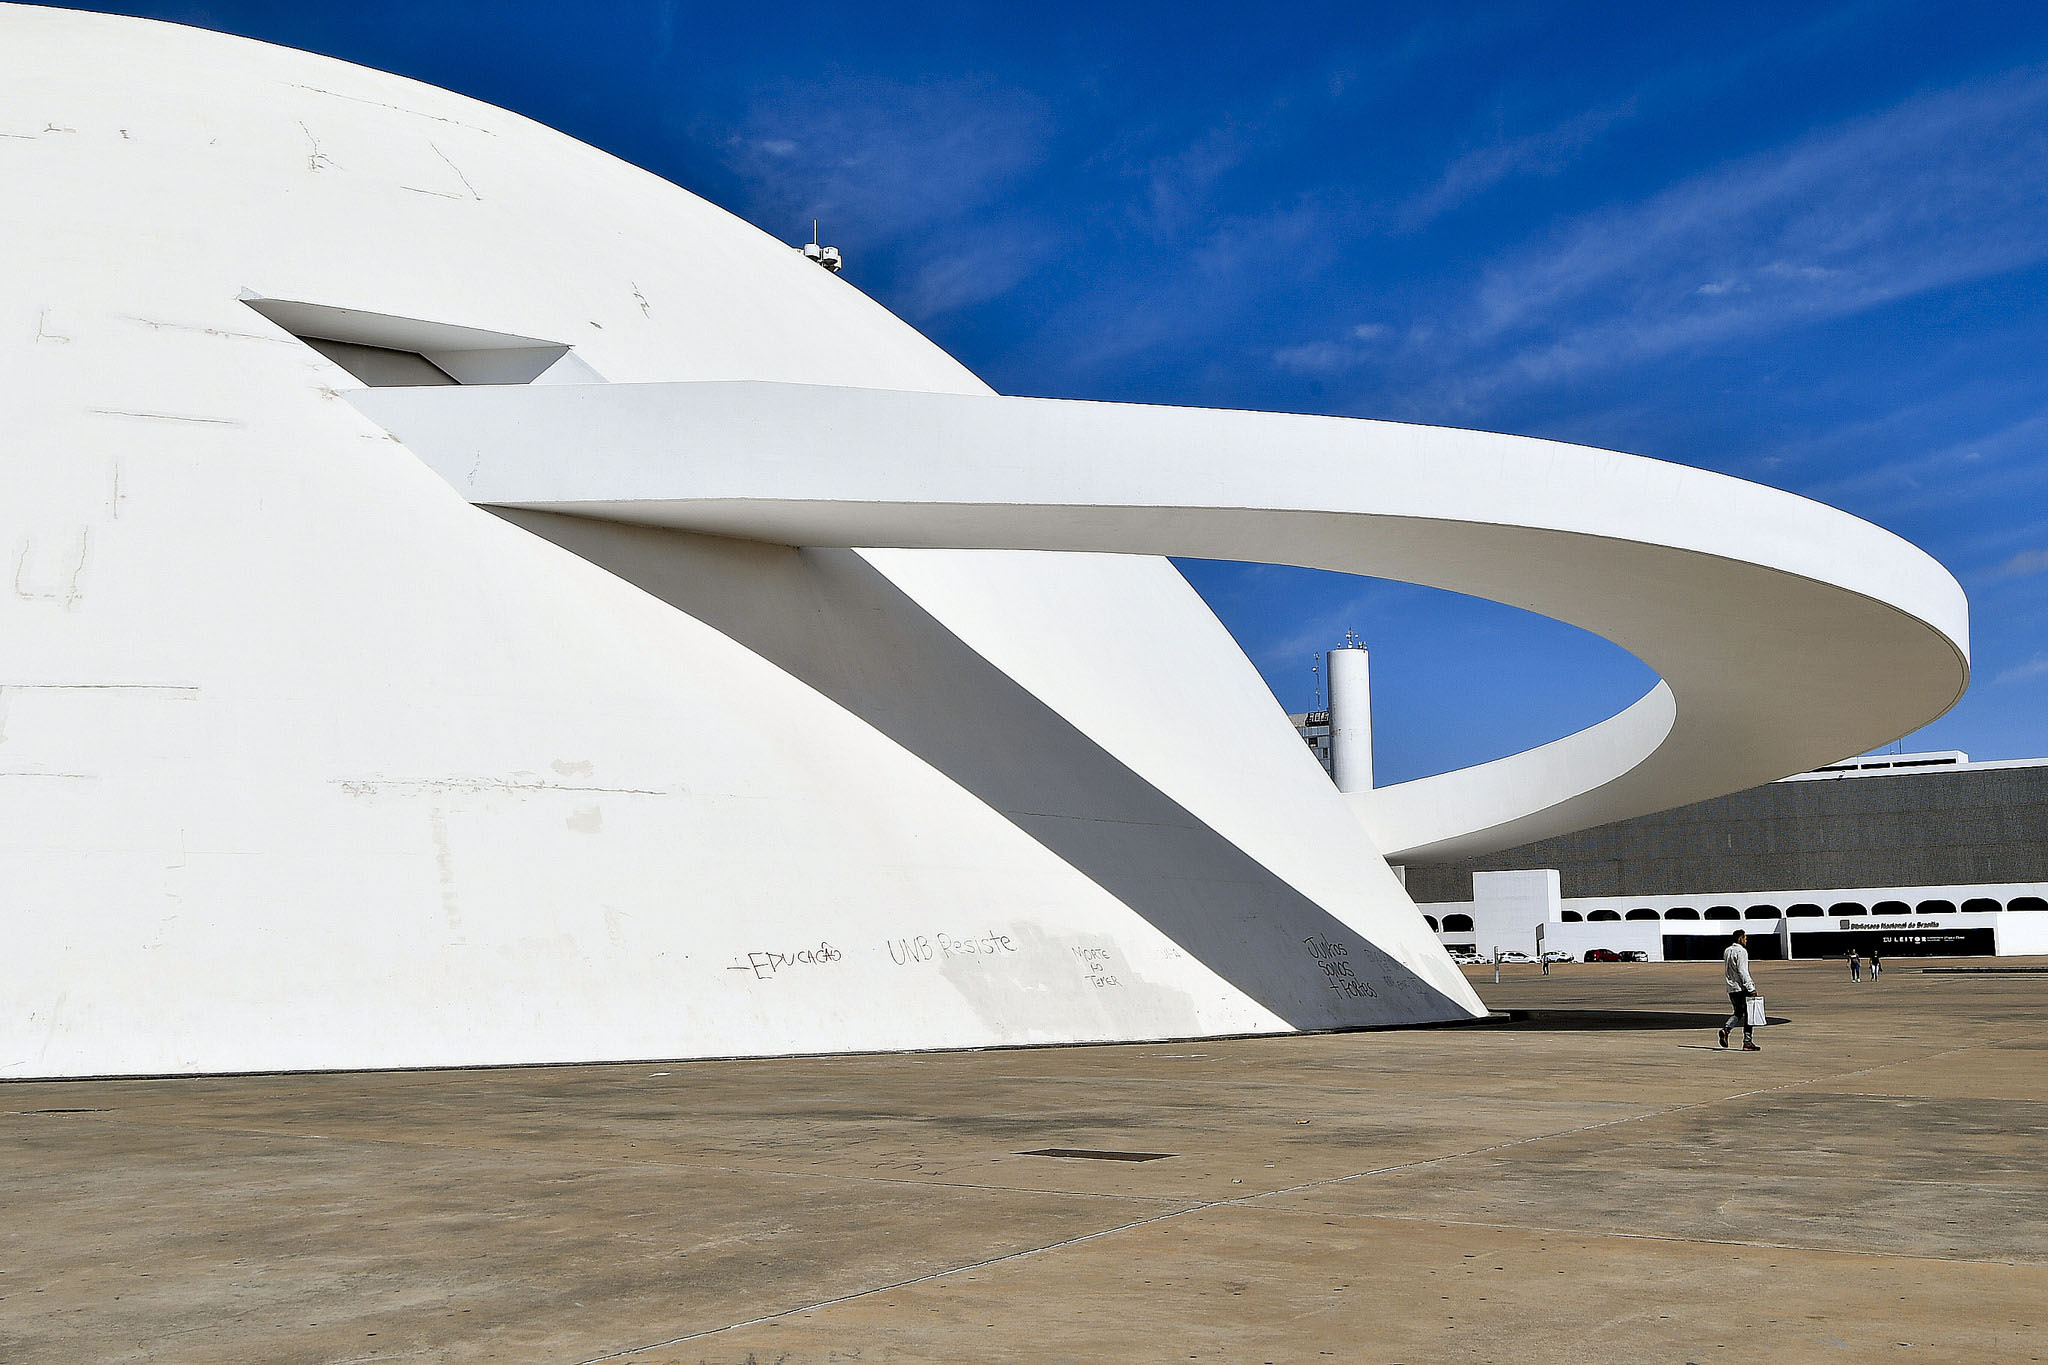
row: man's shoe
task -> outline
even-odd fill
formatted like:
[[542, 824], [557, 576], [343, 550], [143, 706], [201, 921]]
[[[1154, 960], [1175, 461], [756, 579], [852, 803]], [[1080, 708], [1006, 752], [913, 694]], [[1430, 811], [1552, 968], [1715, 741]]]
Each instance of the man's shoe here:
[[1749, 1052], [1760, 1052], [1762, 1049], [1752, 1041], [1745, 1041], [1742, 1050]]
[[1719, 1046], [1725, 1050], [1729, 1044], [1729, 1032], [1725, 1027], [1719, 1031]]

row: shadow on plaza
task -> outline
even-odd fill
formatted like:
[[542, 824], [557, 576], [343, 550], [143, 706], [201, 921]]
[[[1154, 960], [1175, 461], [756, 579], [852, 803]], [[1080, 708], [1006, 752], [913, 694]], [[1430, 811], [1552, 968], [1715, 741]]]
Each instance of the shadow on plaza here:
[[[1720, 1012], [1608, 1009], [1584, 1010], [1556, 1009], [1512, 1009], [1496, 1012], [1483, 1021], [1477, 1021], [1477, 1026], [1522, 1031], [1555, 1032], [1578, 1031], [1695, 1030], [1718, 1029], [1728, 1016]], [[1790, 1022], [1784, 1016], [1766, 1016], [1769, 1025], [1781, 1025]]]

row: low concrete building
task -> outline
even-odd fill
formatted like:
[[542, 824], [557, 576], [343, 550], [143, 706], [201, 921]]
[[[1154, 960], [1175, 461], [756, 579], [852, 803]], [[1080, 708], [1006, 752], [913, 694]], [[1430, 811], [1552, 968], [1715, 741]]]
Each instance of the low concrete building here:
[[1406, 883], [1449, 948], [1476, 951], [1643, 951], [1654, 959], [1717, 957], [1733, 929], [1747, 927], [1758, 958], [1824, 957], [1875, 948], [1886, 955], [2026, 954], [2048, 951], [2048, 758], [1972, 763], [1965, 754], [1949, 751], [1857, 758], [1719, 798], [1457, 863], [1408, 867]]

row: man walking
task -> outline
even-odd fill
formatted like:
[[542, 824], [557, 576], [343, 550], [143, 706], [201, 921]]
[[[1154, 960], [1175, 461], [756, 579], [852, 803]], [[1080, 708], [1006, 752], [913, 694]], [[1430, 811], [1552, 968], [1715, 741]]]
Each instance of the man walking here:
[[1852, 946], [1846, 952], [1852, 982], [1861, 981], [1861, 971], [1860, 958], [1856, 949]]
[[1748, 1019], [1747, 998], [1758, 994], [1750, 972], [1746, 930], [1736, 930], [1724, 955], [1724, 975], [1732, 1009], [1731, 1018], [1719, 1029], [1719, 1046], [1728, 1048], [1730, 1031], [1738, 1025], [1742, 1026], [1744, 1051], [1762, 1051], [1753, 1038], [1753, 1027]]

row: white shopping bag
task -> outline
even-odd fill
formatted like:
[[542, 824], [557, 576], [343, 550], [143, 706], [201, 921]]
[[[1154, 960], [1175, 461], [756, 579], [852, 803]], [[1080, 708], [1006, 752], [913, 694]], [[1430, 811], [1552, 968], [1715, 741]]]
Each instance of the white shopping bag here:
[[1758, 994], [1746, 997], [1747, 1024], [1752, 1027], [1766, 1027], [1767, 1021], [1764, 997]]

